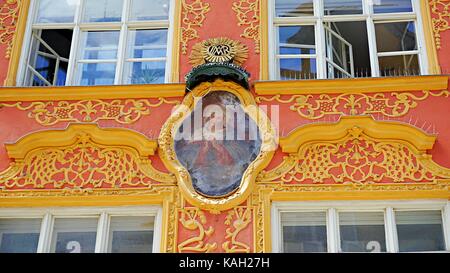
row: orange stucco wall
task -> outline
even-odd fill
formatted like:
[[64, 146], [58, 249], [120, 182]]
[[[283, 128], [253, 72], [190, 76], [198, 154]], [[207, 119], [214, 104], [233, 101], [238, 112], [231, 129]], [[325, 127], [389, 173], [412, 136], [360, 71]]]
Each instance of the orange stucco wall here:
[[[232, 9], [233, 3], [238, 1], [204, 0], [203, 3], [209, 3], [210, 9], [201, 27], [195, 27], [199, 37], [188, 41], [187, 55], [180, 52], [180, 73], [179, 77], [180, 82], [184, 82], [184, 77], [193, 67], [188, 63], [189, 52], [194, 44], [206, 39], [216, 37], [227, 37], [239, 41], [249, 47], [249, 57], [243, 67], [251, 73], [251, 82], [258, 81], [260, 72], [260, 54], [255, 52], [255, 41], [241, 36], [246, 26], [239, 26], [236, 14]], [[431, 96], [418, 104], [416, 108], [412, 109], [404, 116], [397, 118], [387, 118], [381, 115], [374, 115], [374, 119], [385, 120], [395, 120], [409, 123], [430, 133], [438, 135], [437, 141], [430, 153], [438, 164], [450, 168], [450, 124], [449, 120], [450, 98], [444, 97], [435, 97]], [[20, 110], [14, 107], [2, 107], [0, 111], [0, 171], [5, 170], [11, 163], [5, 148], [4, 143], [13, 143], [25, 135], [38, 131], [53, 129], [63, 129], [68, 126], [69, 122], [62, 122], [49, 126], [40, 125], [35, 119], [29, 117], [29, 112]], [[132, 129], [143, 134], [150, 139], [156, 139], [173, 106], [172, 105], [162, 104], [161, 106], [151, 109], [151, 114], [143, 117], [133, 124], [127, 125], [121, 124], [114, 121], [99, 121], [98, 124], [102, 127], [116, 127]], [[280, 108], [280, 134], [285, 137], [292, 131], [300, 126], [314, 122], [334, 122], [338, 120], [338, 115], [328, 116], [314, 121], [300, 117], [295, 111], [291, 111], [288, 104], [261, 103], [267, 105], [277, 104]], [[224, 252], [222, 245], [227, 227], [223, 224], [228, 213], [213, 214], [205, 211], [206, 225], [214, 227], [215, 233], [204, 241], [208, 243], [217, 243], [216, 252]], [[438, 52], [439, 60], [441, 68], [444, 73], [450, 72], [450, 30], [440, 32], [442, 48]], [[8, 69], [9, 59], [5, 58], [7, 45], [0, 43], [0, 83], [4, 82]], [[249, 245], [253, 243], [253, 228], [251, 224], [239, 234], [239, 240]], [[179, 223], [178, 228], [179, 233], [178, 242], [182, 242], [195, 235], [195, 232], [183, 228], [183, 224]], [[267, 169], [271, 169], [279, 164], [285, 155], [279, 149]], [[157, 154], [151, 158], [154, 166], [161, 171], [167, 171]], [[182, 97], [169, 99], [182, 101]], [[0, 0], [1, 7], [7, 0]], [[422, 90], [413, 93], [419, 96]], [[186, 23], [182, 23], [182, 27], [186, 27]], [[391, 98], [388, 91], [386, 96]]]

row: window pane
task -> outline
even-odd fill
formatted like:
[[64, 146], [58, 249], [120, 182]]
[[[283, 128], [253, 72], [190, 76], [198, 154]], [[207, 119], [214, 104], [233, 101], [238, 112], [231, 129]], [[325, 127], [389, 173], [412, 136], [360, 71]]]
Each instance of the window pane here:
[[283, 244], [283, 252], [289, 253], [310, 252], [326, 252], [327, 250], [326, 212], [306, 212], [304, 213], [281, 213]]
[[83, 43], [80, 49], [82, 51], [81, 58], [84, 59], [117, 59], [117, 51], [119, 40], [120, 32], [116, 31], [96, 31], [94, 32], [82, 32], [82, 39]]
[[121, 21], [122, 12], [123, 4], [123, 0], [86, 0], [85, 4], [84, 13], [84, 22], [116, 22]]
[[299, 59], [279, 59], [280, 75], [280, 80], [288, 80], [311, 79], [317, 79], [316, 63], [316, 59], [312, 58], [306, 58], [302, 59], [298, 58]]
[[372, 1], [373, 5], [374, 13], [385, 13], [404, 12], [412, 12], [413, 10], [411, 0], [374, 0]]
[[403, 252], [416, 251], [441, 251], [445, 250], [445, 245], [443, 231], [442, 218], [441, 211], [410, 211], [406, 212], [396, 212], [396, 220], [398, 237], [399, 247], [399, 251]]
[[93, 253], [95, 250], [96, 235], [98, 219], [94, 218], [83, 218], [79, 219], [56, 219], [54, 223], [51, 252], [59, 253]]
[[386, 252], [384, 219], [384, 214], [381, 212], [344, 212], [339, 214], [341, 246], [341, 250], [344, 252]]
[[167, 53], [167, 29], [159, 29], [155, 30], [135, 30], [129, 32], [128, 47], [128, 56], [131, 58], [149, 58], [166, 57]]
[[327, 78], [331, 79], [338, 78], [363, 77], [371, 77], [371, 68], [367, 30], [365, 21], [358, 21], [356, 22], [333, 22], [325, 26], [325, 45], [327, 61]]
[[74, 22], [74, 18], [76, 9], [79, 4], [79, 0], [40, 0], [39, 3], [38, 14], [35, 22], [42, 23], [69, 23]]
[[85, 86], [98, 85], [110, 85], [114, 84], [115, 77], [116, 63], [81, 63], [78, 67], [78, 71], [80, 71], [80, 77], [77, 85]]
[[315, 54], [315, 35], [314, 26], [283, 26], [278, 28], [279, 37], [279, 54]]
[[164, 20], [168, 19], [169, 9], [169, 0], [154, 0], [150, 2], [150, 4], [148, 0], [132, 0], [131, 9], [131, 13], [130, 20]]
[[165, 82], [165, 62], [127, 62], [126, 64], [124, 76], [124, 83], [131, 84], [157, 84]]
[[62, 29], [60, 30], [44, 30], [40, 31], [40, 37], [37, 31], [33, 33], [33, 46], [31, 50], [30, 66], [33, 68], [28, 73], [30, 81], [29, 84], [33, 86], [39, 86], [54, 85], [61, 86], [65, 85], [68, 66], [68, 61], [70, 53], [70, 49], [72, 40], [72, 30], [66, 30]]
[[41, 219], [0, 219], [0, 253], [36, 253], [38, 244], [41, 223]]
[[418, 55], [401, 55], [399, 56], [379, 57], [379, 61], [380, 75], [383, 76], [401, 76], [416, 75], [420, 75], [420, 71], [418, 59]]
[[375, 24], [376, 37], [377, 45], [378, 52], [389, 52], [400, 51], [417, 50], [416, 36], [415, 31], [414, 22], [398, 22], [396, 23], [383, 23]]
[[313, 0], [276, 0], [275, 4], [275, 8], [276, 16], [279, 17], [287, 17], [308, 16], [314, 16]]
[[324, 0], [324, 15], [335, 15], [356, 14], [362, 14], [362, 1], [360, 0], [350, 0], [346, 1], [338, 0]]
[[116, 253], [152, 253], [154, 218], [152, 217], [112, 217], [110, 227], [109, 252]]

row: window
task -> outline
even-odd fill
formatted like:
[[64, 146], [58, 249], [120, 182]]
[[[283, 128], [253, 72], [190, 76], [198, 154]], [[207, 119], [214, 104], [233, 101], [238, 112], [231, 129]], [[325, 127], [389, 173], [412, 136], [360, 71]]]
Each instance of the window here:
[[0, 253], [33, 253], [37, 251], [39, 236], [40, 231], [41, 219], [0, 219]]
[[422, 35], [419, 0], [375, 0], [371, 1], [359, 0], [270, 0], [271, 11], [270, 22], [272, 26], [269, 35], [274, 38], [270, 40], [269, 51], [271, 55], [269, 59], [271, 78], [275, 80], [325, 79], [368, 77], [403, 76], [426, 74], [426, 59]]
[[172, 0], [154, 0], [150, 2], [142, 0], [33, 0], [30, 8], [35, 12], [30, 12], [28, 35], [31, 41], [24, 48], [23, 65], [19, 84], [27, 86], [53, 86], [76, 85], [86, 86], [97, 85], [130, 84], [152, 84], [168, 82], [170, 73], [169, 58], [170, 24]]
[[272, 230], [273, 252], [280, 252], [295, 253], [302, 252], [423, 252], [450, 251], [449, 233], [450, 203], [446, 202], [429, 202], [425, 201], [409, 202], [400, 201], [387, 204], [382, 202], [364, 201], [356, 202], [335, 202], [331, 203], [323, 202], [281, 202], [273, 204], [272, 213]]
[[[123, 253], [150, 253], [159, 251], [160, 225], [160, 210], [155, 207], [123, 207], [121, 208], [95, 208], [85, 209], [81, 208], [73, 209], [50, 209], [48, 213], [44, 210], [35, 209], [13, 210], [0, 210], [0, 253], [32, 253], [36, 252], [67, 253], [92, 253], [96, 252]], [[23, 218], [17, 218], [18, 215], [23, 216]]]

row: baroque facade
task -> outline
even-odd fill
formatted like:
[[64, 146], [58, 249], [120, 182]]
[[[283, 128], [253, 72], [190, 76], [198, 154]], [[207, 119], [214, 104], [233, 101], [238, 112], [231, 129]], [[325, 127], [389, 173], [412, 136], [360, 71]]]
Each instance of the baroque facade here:
[[[450, 1], [446, 0], [226, 0], [110, 0], [104, 1], [78, 0], [0, 0], [0, 135], [0, 252], [195, 252], [252, 253], [275, 252], [355, 252], [450, 251], [450, 129], [448, 125], [450, 53]], [[236, 106], [249, 126], [256, 128], [256, 140], [233, 141], [223, 140], [179, 141], [180, 127], [204, 110], [198, 102]], [[246, 126], [245, 136], [252, 133]]]

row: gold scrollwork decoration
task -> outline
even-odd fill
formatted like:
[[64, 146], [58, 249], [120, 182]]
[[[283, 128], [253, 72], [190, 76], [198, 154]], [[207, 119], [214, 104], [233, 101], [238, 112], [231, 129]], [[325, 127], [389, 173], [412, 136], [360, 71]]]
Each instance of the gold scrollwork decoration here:
[[450, 29], [450, 1], [446, 0], [430, 0], [429, 4], [431, 7], [431, 12], [438, 18], [432, 18], [433, 30], [437, 49], [441, 49], [441, 33]]
[[211, 236], [215, 229], [211, 226], [205, 229], [204, 225], [205, 225], [207, 221], [203, 211], [197, 208], [185, 208], [180, 210], [181, 215], [179, 220], [183, 227], [189, 230], [193, 231], [198, 230], [198, 235], [190, 238], [178, 244], [178, 253], [189, 252], [200, 252], [209, 253], [217, 248], [217, 243], [205, 243], [204, 241], [207, 236]]
[[391, 98], [384, 93], [367, 94], [363, 93], [347, 93], [334, 96], [326, 94], [322, 94], [317, 97], [310, 95], [293, 95], [288, 98], [283, 99], [281, 95], [277, 95], [270, 97], [258, 96], [256, 99], [257, 103], [270, 102], [275, 101], [284, 104], [292, 104], [290, 110], [298, 113], [303, 118], [311, 120], [319, 119], [329, 115], [348, 115], [352, 116], [359, 115], [380, 114], [387, 117], [401, 117], [405, 115], [412, 109], [417, 107], [419, 101], [423, 101], [431, 96], [438, 97], [449, 97], [450, 92], [446, 90], [441, 91], [422, 91], [422, 95], [416, 95], [409, 92], [403, 92], [399, 93], [395, 92], [390, 93]]
[[6, 0], [0, 8], [0, 44], [4, 44], [7, 45], [5, 57], [9, 60], [10, 56], [13, 44], [13, 39], [15, 32], [19, 14], [20, 8], [20, 4], [21, 0]]
[[241, 35], [241, 37], [254, 40], [255, 46], [255, 52], [259, 54], [260, 52], [260, 0], [239, 0], [233, 3], [232, 10], [235, 11], [239, 26], [245, 26], [244, 32]]
[[241, 231], [242, 231], [251, 223], [252, 219], [252, 209], [245, 207], [237, 207], [230, 211], [229, 211], [225, 221], [225, 225], [233, 227], [226, 228], [226, 234], [225, 239], [230, 239], [222, 244], [222, 248], [224, 249], [226, 253], [250, 253], [250, 246], [237, 240], [237, 237]]
[[[431, 159], [430, 155], [426, 154], [426, 149], [431, 149], [435, 138], [409, 125], [385, 122], [376, 122], [368, 117], [344, 117], [335, 125], [311, 125], [300, 128], [288, 137], [280, 140], [280, 144], [285, 151], [289, 151], [288, 155], [278, 167], [268, 172], [261, 172], [258, 177], [259, 182], [277, 181], [283, 184], [345, 184], [372, 183], [433, 182], [439, 179], [450, 178], [450, 170], [438, 167]], [[337, 137], [332, 138], [328, 132], [333, 130]], [[294, 139], [302, 143], [292, 143]], [[300, 134], [305, 139], [299, 140]], [[312, 139], [315, 134], [316, 140]]]
[[182, 21], [181, 34], [182, 54], [187, 54], [187, 45], [190, 40], [194, 39], [199, 37], [198, 32], [195, 28], [200, 27], [204, 24], [203, 23], [206, 18], [206, 13], [210, 11], [210, 3], [205, 3], [201, 0], [182, 0]]
[[150, 99], [133, 99], [106, 101], [102, 100], [61, 101], [53, 102], [54, 101], [44, 102], [30, 102], [0, 103], [0, 107], [16, 108], [22, 111], [29, 111], [28, 117], [33, 119], [41, 125], [46, 126], [50, 126], [62, 122], [97, 122], [101, 120], [112, 120], [121, 124], [133, 124], [141, 118], [150, 114], [150, 109], [158, 107], [164, 104], [178, 105], [180, 101], [172, 100], [168, 100], [164, 98], [159, 98], [154, 102]]
[[101, 129], [91, 124], [84, 125], [73, 125], [65, 131], [48, 131], [38, 132], [25, 137], [15, 144], [7, 145], [8, 154], [14, 161], [7, 170], [0, 173], [0, 188], [7, 190], [40, 189], [47, 189], [63, 190], [62, 194], [90, 194], [93, 189], [151, 188], [158, 184], [175, 185], [175, 179], [173, 175], [156, 170], [151, 164], [149, 156], [153, 154], [157, 146], [156, 142], [147, 140], [144, 136], [132, 131], [120, 129]]

